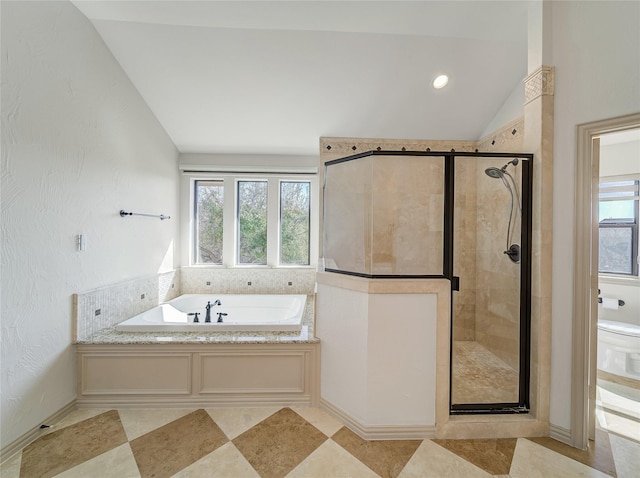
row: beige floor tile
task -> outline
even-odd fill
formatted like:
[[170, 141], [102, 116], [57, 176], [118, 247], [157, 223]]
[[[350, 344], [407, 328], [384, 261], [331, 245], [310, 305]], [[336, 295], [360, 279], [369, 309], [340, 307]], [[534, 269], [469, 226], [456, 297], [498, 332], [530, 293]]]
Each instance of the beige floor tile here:
[[511, 438], [509, 439], [490, 439], [450, 440], [434, 439], [433, 442], [438, 445], [443, 447], [485, 471], [493, 475], [508, 474], [511, 465], [517, 439]]
[[332, 478], [379, 478], [379, 476], [343, 448], [331, 440], [327, 440], [292, 471], [285, 478], [309, 478], [313, 477]]
[[130, 445], [142, 477], [152, 477], [156, 478], [169, 477], [191, 465], [228, 442], [227, 437], [204, 410], [197, 410], [189, 414], [131, 441]]
[[117, 412], [113, 410], [57, 430], [42, 436], [25, 448], [22, 453], [21, 476], [29, 477], [36, 476], [41, 478], [54, 476], [128, 442]]
[[133, 440], [155, 429], [165, 425], [194, 411], [194, 409], [118, 409], [120, 418], [126, 433], [129, 440]]
[[310, 423], [329, 437], [336, 433], [345, 424], [343, 424], [325, 411], [315, 407], [292, 407], [292, 409]]
[[406, 465], [421, 443], [421, 440], [391, 440], [369, 441], [364, 440], [346, 427], [342, 427], [337, 433], [332, 436], [332, 440], [344, 448], [383, 478], [397, 477]]
[[618, 478], [638, 478], [640, 475], [640, 443], [634, 442], [618, 436], [611, 434], [609, 436], [613, 456], [616, 468]]
[[176, 474], [172, 478], [261, 478], [255, 470], [230, 441], [219, 448]]
[[232, 442], [263, 478], [282, 478], [297, 466], [324, 442], [329, 438], [310, 424], [299, 415], [289, 408], [283, 408], [233, 440]]
[[513, 478], [573, 478], [578, 476], [582, 477], [601, 478], [611, 476], [550, 450], [527, 439], [518, 439], [509, 475]]
[[44, 431], [43, 434], [51, 433], [66, 427], [107, 412], [112, 409], [103, 409], [89, 408], [85, 409], [81, 408], [77, 408], [63, 417], [59, 421], [52, 424], [46, 423], [52, 426]]
[[600, 471], [610, 475], [615, 475], [616, 469], [610, 443], [609, 434], [601, 429], [596, 428], [595, 441], [589, 440], [588, 446], [587, 450], [581, 450], [549, 437], [529, 438], [533, 442]]
[[139, 478], [140, 476], [137, 466], [130, 447], [127, 443], [94, 458], [56, 476], [56, 478], [85, 478], [90, 477], [113, 478]]
[[282, 407], [258, 407], [256, 408], [212, 408], [206, 409], [207, 412], [221, 429], [222, 429], [230, 440], [235, 438], [260, 422], [277, 412]]
[[17, 453], [0, 465], [0, 477], [5, 478], [18, 478], [20, 474], [21, 458], [21, 453]]
[[413, 456], [399, 475], [399, 478], [449, 478], [454, 477], [477, 478], [488, 478], [493, 476], [444, 448], [434, 443], [430, 440], [424, 440]]

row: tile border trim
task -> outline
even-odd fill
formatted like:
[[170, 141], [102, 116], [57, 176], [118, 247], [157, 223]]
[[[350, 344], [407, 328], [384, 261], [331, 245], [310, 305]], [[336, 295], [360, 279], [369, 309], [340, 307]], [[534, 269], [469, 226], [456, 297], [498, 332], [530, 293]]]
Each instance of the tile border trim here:
[[553, 96], [555, 89], [555, 76], [553, 67], [543, 65], [528, 76], [523, 80], [525, 87], [525, 105], [541, 96]]

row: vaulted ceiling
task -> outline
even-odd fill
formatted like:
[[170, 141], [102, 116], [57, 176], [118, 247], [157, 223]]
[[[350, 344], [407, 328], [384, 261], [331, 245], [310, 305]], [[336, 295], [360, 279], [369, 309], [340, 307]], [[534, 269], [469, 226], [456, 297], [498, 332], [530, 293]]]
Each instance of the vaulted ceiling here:
[[[99, 34], [181, 152], [268, 154], [317, 154], [319, 136], [477, 140], [510, 94], [527, 74], [527, 2], [481, 1], [127, 1], [74, 1], [75, 5], [91, 20]], [[443, 90], [432, 89], [431, 82], [440, 72], [450, 75], [450, 82]]]

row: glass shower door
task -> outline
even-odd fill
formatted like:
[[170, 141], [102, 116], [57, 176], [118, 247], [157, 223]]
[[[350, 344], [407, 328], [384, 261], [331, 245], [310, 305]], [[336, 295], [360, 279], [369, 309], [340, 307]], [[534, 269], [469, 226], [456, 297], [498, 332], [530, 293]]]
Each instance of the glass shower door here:
[[455, 157], [453, 265], [454, 275], [459, 277], [459, 290], [452, 293], [452, 309], [451, 413], [528, 408], [528, 338], [529, 256], [521, 251], [529, 251], [529, 190], [522, 185], [530, 179], [530, 161], [515, 158]]

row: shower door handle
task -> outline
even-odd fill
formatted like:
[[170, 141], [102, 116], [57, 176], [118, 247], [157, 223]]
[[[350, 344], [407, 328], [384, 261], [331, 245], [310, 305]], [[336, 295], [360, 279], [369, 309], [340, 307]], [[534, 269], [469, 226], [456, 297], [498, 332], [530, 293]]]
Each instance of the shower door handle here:
[[451, 284], [451, 290], [454, 291], [459, 291], [460, 289], [460, 278], [457, 276], [453, 276], [450, 278]]

